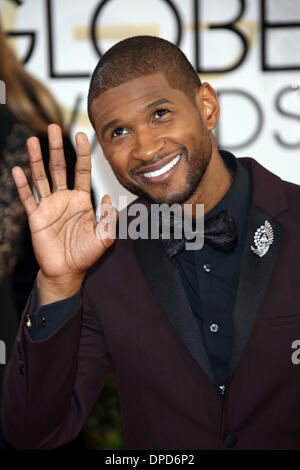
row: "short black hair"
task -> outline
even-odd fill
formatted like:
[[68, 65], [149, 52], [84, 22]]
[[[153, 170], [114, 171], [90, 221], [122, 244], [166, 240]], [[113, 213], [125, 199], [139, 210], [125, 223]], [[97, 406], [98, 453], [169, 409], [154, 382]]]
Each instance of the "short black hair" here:
[[201, 86], [201, 82], [196, 72], [182, 51], [176, 46], [170, 42], [161, 38], [150, 36], [136, 36], [128, 38], [117, 43], [106, 52], [99, 61], [94, 70], [91, 79], [88, 96], [88, 114], [92, 124], [91, 107], [92, 101], [102, 93], [111, 88], [116, 87], [129, 81], [140, 77], [160, 72], [164, 74], [170, 86], [177, 89], [182, 89], [192, 101], [194, 100], [195, 90]]

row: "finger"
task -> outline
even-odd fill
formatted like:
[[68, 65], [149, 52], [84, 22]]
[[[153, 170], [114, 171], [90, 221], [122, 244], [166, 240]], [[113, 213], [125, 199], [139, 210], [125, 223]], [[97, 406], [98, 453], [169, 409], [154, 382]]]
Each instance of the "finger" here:
[[80, 132], [75, 135], [76, 144], [76, 148], [77, 158], [75, 172], [75, 182], [74, 189], [89, 192], [90, 194], [91, 188], [91, 162], [90, 147], [89, 143], [88, 138], [84, 132]]
[[108, 239], [112, 240], [116, 238], [116, 226], [119, 214], [117, 210], [113, 207], [110, 196], [107, 194], [102, 197], [100, 205], [100, 212], [101, 216], [96, 227], [96, 233], [97, 237], [103, 240]]
[[12, 175], [17, 188], [20, 199], [28, 216], [28, 217], [37, 209], [38, 205], [34, 197], [29, 185], [26, 177], [23, 170], [19, 167], [14, 167], [12, 170]]
[[54, 124], [48, 126], [49, 151], [50, 157], [49, 166], [52, 182], [53, 187], [53, 191], [67, 190], [66, 164], [64, 155], [63, 142], [62, 134], [60, 126]]
[[111, 209], [112, 208], [112, 204], [110, 196], [107, 194], [102, 197], [100, 205], [100, 221], [105, 217], [107, 208]]
[[43, 161], [39, 139], [36, 137], [32, 137], [27, 140], [27, 147], [29, 155], [32, 178], [34, 186], [38, 195], [39, 199], [47, 197], [51, 194], [50, 189], [49, 183], [46, 175]]
[[101, 204], [111, 204], [111, 198], [109, 194], [105, 194], [102, 198], [101, 200]]
[[102, 204], [101, 207], [101, 211], [103, 215], [99, 221], [96, 227], [96, 234], [99, 239], [103, 240], [107, 239], [114, 240], [116, 237], [116, 228], [118, 217], [118, 211], [113, 207], [109, 204]]

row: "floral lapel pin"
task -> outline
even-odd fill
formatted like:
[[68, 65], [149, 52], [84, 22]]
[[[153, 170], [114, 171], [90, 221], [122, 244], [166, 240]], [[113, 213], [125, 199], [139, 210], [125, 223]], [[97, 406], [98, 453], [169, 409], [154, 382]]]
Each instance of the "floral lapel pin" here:
[[264, 225], [261, 225], [256, 231], [254, 237], [254, 243], [256, 248], [255, 249], [252, 245], [251, 248], [252, 252], [259, 256], [259, 257], [263, 257], [268, 251], [271, 244], [273, 244], [274, 238], [273, 229], [270, 223], [266, 220]]

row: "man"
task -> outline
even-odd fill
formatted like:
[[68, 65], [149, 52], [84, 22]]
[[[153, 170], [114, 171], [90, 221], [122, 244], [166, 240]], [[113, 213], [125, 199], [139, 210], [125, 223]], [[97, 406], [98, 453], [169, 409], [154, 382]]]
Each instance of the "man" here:
[[58, 126], [49, 126], [50, 169], [54, 189], [51, 194], [42, 161], [38, 140], [32, 137], [28, 142], [33, 180], [40, 200], [37, 204], [21, 170], [14, 167], [13, 176], [28, 216], [34, 249], [40, 268], [32, 294], [28, 300], [10, 362], [6, 368], [3, 407], [3, 424], [7, 440], [17, 448], [53, 448], [71, 440], [78, 434], [111, 369], [116, 373], [122, 411], [126, 449], [291, 449], [300, 447], [300, 427], [299, 372], [292, 358], [292, 345], [300, 336], [300, 316], [298, 307], [299, 251], [298, 244], [300, 191], [298, 186], [282, 181], [250, 158], [238, 160], [227, 152], [219, 152], [212, 132], [220, 116], [217, 95], [209, 83], [202, 83], [183, 54], [173, 44], [158, 38], [142, 36], [119, 42], [102, 57], [92, 76], [88, 102], [89, 115], [105, 156], [121, 184], [140, 197], [143, 203], [191, 204], [195, 217], [197, 204], [204, 204], [205, 242], [202, 250], [185, 250], [179, 240], [114, 238], [114, 220], [116, 213], [107, 195], [102, 199], [101, 220], [97, 225], [90, 200], [90, 150], [85, 133], [76, 134], [77, 160], [74, 191], [67, 190], [61, 135]]

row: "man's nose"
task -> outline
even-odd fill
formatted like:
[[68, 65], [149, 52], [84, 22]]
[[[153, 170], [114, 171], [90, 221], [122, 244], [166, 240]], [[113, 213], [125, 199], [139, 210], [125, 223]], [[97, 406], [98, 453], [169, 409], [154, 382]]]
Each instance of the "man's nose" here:
[[132, 151], [132, 155], [134, 159], [140, 160], [151, 161], [158, 154], [163, 151], [165, 145], [165, 141], [161, 136], [157, 134], [157, 131], [148, 129], [143, 129], [136, 133], [134, 147]]

